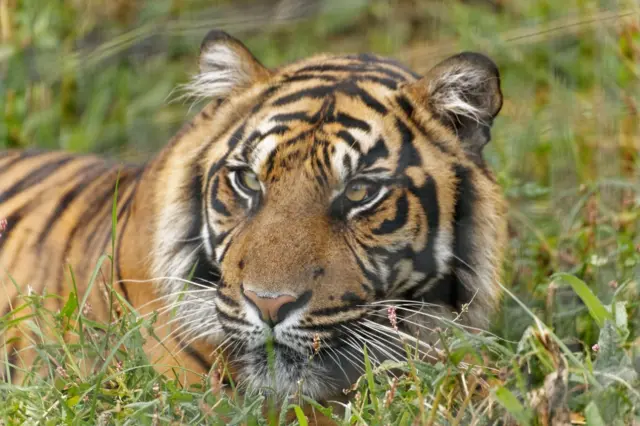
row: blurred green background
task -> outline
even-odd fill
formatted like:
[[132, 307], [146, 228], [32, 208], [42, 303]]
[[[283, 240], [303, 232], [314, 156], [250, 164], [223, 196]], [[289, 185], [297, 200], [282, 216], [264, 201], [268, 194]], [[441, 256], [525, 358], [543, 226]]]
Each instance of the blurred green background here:
[[[640, 272], [640, 206], [639, 185], [640, 115], [640, 2], [629, 0], [510, 0], [387, 0], [265, 0], [261, 1], [147, 0], [0, 0], [0, 148], [30, 147], [99, 153], [133, 162], [149, 159], [200, 106], [177, 100], [176, 88], [196, 72], [199, 44], [209, 29], [220, 28], [243, 40], [266, 65], [275, 66], [318, 52], [373, 52], [396, 57], [419, 72], [463, 49], [482, 51], [497, 61], [502, 74], [505, 105], [494, 126], [493, 141], [487, 149], [488, 160], [497, 172], [511, 203], [511, 244], [504, 283], [570, 343], [574, 338], [589, 346], [597, 341], [598, 330], [578, 298], [566, 287], [557, 288], [548, 278], [555, 271], [568, 271], [585, 279], [604, 302], [609, 303], [619, 289], [618, 283], [636, 283]], [[494, 326], [506, 337], [517, 340], [530, 321], [508, 297]], [[635, 331], [639, 325], [637, 284], [624, 289]]]

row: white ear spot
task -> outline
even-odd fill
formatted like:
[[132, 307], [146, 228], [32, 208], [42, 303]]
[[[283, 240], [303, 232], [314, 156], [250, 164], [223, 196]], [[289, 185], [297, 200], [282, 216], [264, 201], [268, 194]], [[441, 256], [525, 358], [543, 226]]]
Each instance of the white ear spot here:
[[252, 77], [242, 63], [242, 59], [233, 48], [225, 44], [218, 44], [210, 47], [206, 52], [203, 52], [200, 58], [200, 65], [201, 71], [193, 77], [190, 82], [182, 86], [184, 93], [183, 97], [213, 99], [227, 97], [235, 88], [245, 87], [251, 84]]
[[453, 115], [466, 117], [476, 122], [484, 124], [483, 117], [486, 117], [486, 111], [479, 105], [474, 105], [473, 101], [483, 97], [486, 93], [486, 81], [489, 76], [482, 70], [471, 69], [465, 66], [453, 66], [441, 74], [437, 79], [430, 81], [428, 89], [430, 96], [430, 102], [435, 111], [444, 116], [449, 116]]

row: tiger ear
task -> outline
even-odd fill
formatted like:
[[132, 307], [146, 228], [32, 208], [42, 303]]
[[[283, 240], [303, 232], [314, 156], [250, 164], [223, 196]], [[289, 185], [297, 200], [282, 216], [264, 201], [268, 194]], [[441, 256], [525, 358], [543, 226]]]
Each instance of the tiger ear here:
[[222, 98], [233, 92], [247, 88], [255, 83], [268, 80], [272, 75], [271, 71], [259, 62], [243, 43], [223, 31], [217, 30], [211, 30], [205, 37], [201, 43], [199, 61], [200, 73], [196, 75], [188, 86], [188, 90], [191, 94], [199, 97]]
[[470, 52], [465, 52], [449, 58], [435, 66], [422, 78], [407, 88], [416, 101], [426, 106], [433, 115], [444, 124], [455, 131], [468, 155], [475, 161], [482, 161], [482, 149], [490, 141], [490, 129], [494, 119], [500, 111], [503, 101], [500, 85], [500, 78], [498, 68], [492, 60], [482, 54]]

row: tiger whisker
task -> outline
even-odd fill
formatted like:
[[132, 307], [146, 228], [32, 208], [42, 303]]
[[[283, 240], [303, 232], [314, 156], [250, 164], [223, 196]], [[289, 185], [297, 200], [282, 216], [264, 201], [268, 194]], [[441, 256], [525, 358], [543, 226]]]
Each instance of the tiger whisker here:
[[[186, 321], [181, 324], [175, 329], [169, 333], [159, 342], [154, 346], [152, 350], [154, 350], [160, 345], [165, 343], [167, 339], [172, 337], [179, 341], [178, 336], [180, 336], [186, 332], [180, 330], [183, 330], [193, 324], [198, 323], [202, 321], [198, 315], [196, 315], [201, 313], [197, 312], [189, 316], [195, 316], [197, 317], [189, 321]], [[165, 324], [158, 329], [161, 329], [170, 325], [169, 324]], [[193, 332], [187, 329], [186, 333]], [[186, 316], [181, 319], [187, 318]]]
[[[347, 337], [347, 339], [342, 340], [357, 352], [356, 353], [362, 354], [362, 360], [361, 362], [364, 366], [364, 348], [357, 344], [359, 343], [354, 338], [351, 332]], [[372, 363], [379, 365], [380, 363], [376, 355], [372, 353], [368, 353], [369, 358]]]
[[[209, 288], [211, 287], [180, 277], [167, 276], [163, 277], [159, 277], [148, 279], [141, 280], [133, 279], [119, 280], [115, 283], [147, 283], [159, 281], [165, 281], [169, 280], [172, 281], [176, 281], [202, 288], [207, 289], [216, 290]], [[212, 285], [216, 286], [218, 284], [210, 281], [202, 280]]]
[[436, 348], [432, 345], [401, 331], [391, 328], [365, 318], [364, 317], [362, 325], [366, 324], [371, 325], [373, 329], [383, 330], [392, 335], [398, 336], [399, 340], [404, 339], [423, 347], [429, 350], [429, 351], [433, 350], [442, 356], [442, 351]]
[[349, 381], [349, 378], [346, 372], [339, 361], [339, 355], [334, 351], [336, 350], [332, 347], [327, 347], [325, 353], [331, 358], [335, 366], [336, 365], [341, 370], [344, 375], [346, 380]]
[[[202, 289], [194, 290], [188, 289], [190, 290], [184, 290], [170, 293], [156, 298], [139, 306], [137, 309], [139, 310], [148, 306], [149, 305], [162, 300], [182, 295], [187, 294], [191, 295], [195, 293], [206, 293], [210, 292], [215, 293], [216, 290], [208, 289]], [[212, 301], [202, 298], [197, 297], [196, 299], [200, 301], [213, 303]]]
[[[377, 335], [371, 331], [365, 330], [362, 325], [358, 324], [354, 324], [361, 334], [363, 333], [368, 336], [372, 343], [375, 342], [378, 346], [378, 350], [384, 350], [384, 352], [388, 358], [394, 361], [398, 362], [407, 357], [405, 353], [396, 349], [396, 348], [389, 345], [381, 340], [379, 335]], [[400, 359], [399, 359], [394, 355], [400, 355]], [[393, 351], [393, 355], [391, 352], [388, 351]]]
[[[382, 333], [393, 341], [398, 343], [393, 343], [397, 347], [406, 350], [406, 347], [401, 345], [407, 345], [407, 341], [406, 341], [399, 337], [394, 329], [386, 327], [374, 322], [369, 323], [361, 323], [360, 325], [368, 328], [375, 332]], [[433, 359], [434, 360], [439, 359], [428, 352], [426, 352], [417, 347], [412, 345], [413, 350], [416, 350], [422, 356]]]
[[[392, 307], [401, 310], [405, 311], [410, 312], [415, 315], [420, 315], [424, 316], [444, 322], [462, 328], [472, 331], [481, 332], [489, 335], [496, 338], [504, 341], [508, 341], [505, 339], [485, 329], [480, 328], [471, 326], [464, 324], [459, 323], [447, 318], [442, 317], [424, 312], [412, 310], [401, 306], [391, 305], [382, 305], [380, 306]], [[400, 318], [399, 321], [406, 321], [406, 318]], [[421, 326], [419, 324], [411, 323], [417, 326]], [[431, 331], [435, 331], [430, 329], [429, 329]], [[515, 343], [515, 342], [509, 341], [510, 342]]]

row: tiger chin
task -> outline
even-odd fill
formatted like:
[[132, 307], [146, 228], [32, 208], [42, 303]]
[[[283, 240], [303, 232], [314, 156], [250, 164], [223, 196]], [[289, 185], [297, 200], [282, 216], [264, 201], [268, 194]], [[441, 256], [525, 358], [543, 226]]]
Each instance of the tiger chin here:
[[[112, 199], [118, 181], [114, 288], [140, 313], [158, 312], [157, 341], [148, 342], [146, 349], [159, 371], [169, 372], [167, 365], [181, 365], [185, 383], [198, 382], [210, 369], [217, 353], [223, 353], [239, 383], [249, 390], [272, 389], [280, 398], [300, 391], [317, 400], [329, 400], [343, 393], [362, 373], [362, 348], [366, 343], [371, 360], [403, 359], [402, 338], [429, 341], [429, 330], [464, 309], [460, 321], [474, 327], [484, 328], [500, 296], [500, 268], [506, 237], [505, 202], [481, 152], [490, 139], [490, 128], [502, 105], [499, 72], [492, 60], [478, 53], [462, 53], [446, 59], [421, 77], [394, 60], [369, 54], [313, 56], [273, 70], [262, 65], [242, 43], [222, 31], [211, 31], [202, 42], [198, 73], [186, 87], [188, 94], [210, 100], [203, 110], [176, 135], [157, 156], [144, 165], [122, 165], [99, 158], [54, 152], [10, 151], [0, 153], [0, 216], [9, 222], [0, 242], [0, 263], [6, 272], [2, 278], [6, 295], [1, 304], [6, 313], [19, 302], [18, 289], [9, 284], [9, 273], [16, 284], [64, 297], [45, 301], [55, 311], [72, 289], [68, 275], [71, 266], [81, 293], [85, 290], [100, 256], [111, 251]], [[5, 336], [13, 377], [20, 377], [17, 354], [28, 345], [27, 329]], [[104, 280], [87, 296], [94, 315], [101, 320], [110, 316]], [[99, 277], [109, 277], [108, 261]], [[394, 328], [389, 324], [388, 313], [394, 313]]]

